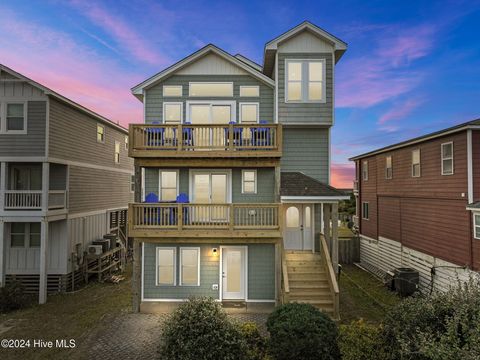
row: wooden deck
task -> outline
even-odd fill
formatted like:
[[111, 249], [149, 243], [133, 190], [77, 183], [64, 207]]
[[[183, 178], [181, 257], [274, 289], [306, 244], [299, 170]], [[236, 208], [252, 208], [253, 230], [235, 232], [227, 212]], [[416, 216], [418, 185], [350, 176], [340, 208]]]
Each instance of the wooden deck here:
[[194, 204], [162, 203], [134, 203], [129, 205], [129, 236], [147, 238], [278, 238], [282, 236], [279, 217], [280, 213], [280, 204]]
[[204, 158], [210, 159], [215, 158], [280, 158], [282, 154], [282, 126], [278, 124], [256, 124], [252, 125], [238, 124], [221, 124], [204, 125], [182, 124], [174, 125], [164, 124], [158, 125], [136, 124], [130, 124], [129, 131], [129, 156], [136, 158], [191, 158], [195, 159]]

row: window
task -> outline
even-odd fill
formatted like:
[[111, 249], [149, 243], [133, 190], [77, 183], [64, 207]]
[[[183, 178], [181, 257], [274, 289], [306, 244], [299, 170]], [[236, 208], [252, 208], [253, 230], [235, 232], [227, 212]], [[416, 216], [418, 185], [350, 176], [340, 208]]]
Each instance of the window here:
[[99, 124], [97, 124], [97, 142], [102, 143], [106, 142], [105, 141], [105, 127]]
[[286, 67], [285, 102], [325, 102], [325, 60], [286, 60]]
[[32, 248], [36, 247], [40, 247], [41, 239], [41, 225], [39, 222], [33, 223], [29, 223], [15, 222], [11, 223], [10, 230], [10, 247], [28, 247]]
[[200, 286], [200, 248], [180, 247], [180, 285], [185, 286]]
[[385, 178], [388, 179], [392, 179], [393, 175], [392, 158], [392, 156], [388, 156], [386, 157], [385, 170]]
[[26, 112], [25, 114], [26, 108], [25, 103], [6, 103], [6, 112], [5, 117], [6, 121], [5, 128], [6, 132], [17, 133], [22, 133], [26, 132]]
[[183, 104], [181, 103], [164, 103], [163, 106], [163, 115], [164, 123], [167, 124], [178, 124], [182, 122], [183, 116]]
[[115, 141], [115, 152], [114, 157], [115, 163], [119, 163], [120, 161], [120, 143], [119, 141]]
[[291, 206], [287, 209], [286, 214], [286, 226], [289, 228], [296, 228], [300, 226], [300, 214], [298, 208], [295, 206]]
[[368, 179], [368, 161], [363, 161], [362, 164], [362, 179], [365, 181], [369, 180]]
[[233, 97], [233, 83], [230, 82], [220, 83], [196, 82], [191, 82], [189, 85], [189, 96], [194, 97], [208, 96], [217, 97]]
[[256, 194], [257, 190], [257, 181], [256, 183], [257, 174], [256, 170], [242, 170], [242, 193], [245, 194]]
[[234, 101], [193, 101], [187, 103], [187, 119], [193, 124], [227, 124], [232, 121], [235, 121], [235, 110], [236, 106]]
[[128, 151], [129, 140], [128, 136], [125, 136], [124, 141], [125, 146], [125, 150]]
[[156, 285], [159, 286], [165, 285], [176, 286], [176, 248], [171, 248], [157, 247], [157, 251], [156, 264], [157, 268]]
[[474, 236], [476, 239], [480, 239], [480, 214], [476, 213], [474, 213]]
[[159, 189], [160, 201], [175, 201], [178, 194], [178, 171], [160, 171], [159, 184]]
[[182, 86], [180, 85], [164, 85], [163, 88], [163, 96], [166, 97], [181, 97], [182, 95]]
[[450, 143], [445, 143], [441, 145], [441, 162], [442, 160], [441, 167], [441, 174], [444, 175], [452, 175], [454, 172], [453, 150], [453, 142], [448, 142]]
[[259, 97], [259, 86], [240, 86], [240, 97]]
[[416, 149], [412, 151], [412, 177], [420, 177], [421, 172], [420, 157], [420, 150], [418, 149]]
[[257, 103], [240, 103], [240, 121], [241, 123], [250, 124], [254, 124], [258, 123], [259, 117], [259, 104]]
[[366, 220], [369, 220], [369, 203], [367, 202], [362, 202], [362, 218]]

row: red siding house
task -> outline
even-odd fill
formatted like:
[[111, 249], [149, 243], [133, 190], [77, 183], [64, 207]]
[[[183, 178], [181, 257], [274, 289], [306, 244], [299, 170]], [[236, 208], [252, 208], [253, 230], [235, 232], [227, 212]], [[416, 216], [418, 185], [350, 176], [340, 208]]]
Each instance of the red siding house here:
[[361, 237], [361, 261], [365, 267], [375, 271], [386, 272], [397, 267], [411, 267], [420, 271], [420, 286], [423, 291], [434, 289], [445, 289], [458, 280], [463, 280], [480, 270], [480, 120], [475, 120], [440, 131], [379, 149], [351, 158], [356, 164], [355, 192], [357, 203], [356, 221]]

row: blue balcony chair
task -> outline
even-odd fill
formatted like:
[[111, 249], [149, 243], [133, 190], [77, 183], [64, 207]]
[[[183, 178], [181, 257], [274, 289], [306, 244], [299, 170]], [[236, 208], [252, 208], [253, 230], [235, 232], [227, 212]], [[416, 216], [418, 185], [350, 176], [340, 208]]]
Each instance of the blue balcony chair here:
[[[234, 127], [233, 130], [233, 145], [236, 146], [241, 146], [242, 144], [243, 129], [239, 127]], [[228, 127], [224, 129], [225, 139], [225, 146], [229, 146], [229, 127]], [[233, 125], [237, 123], [234, 121], [230, 121], [228, 125], [232, 124]]]
[[[147, 128], [147, 145], [150, 146], [162, 146], [164, 143], [164, 136], [165, 128], [159, 128], [155, 127], [157, 128]], [[152, 121], [152, 125], [156, 125], [161, 124], [157, 121], [153, 122]]]
[[[183, 143], [185, 146], [189, 146], [193, 147], [194, 143], [194, 137], [193, 135], [194, 129], [191, 127], [186, 126], [188, 127], [183, 127], [183, 131], [182, 129], [183, 135]], [[184, 125], [191, 125], [191, 122], [185, 122]]]
[[[267, 127], [258, 127], [254, 128], [251, 128], [252, 141], [252, 145], [257, 146], [270, 146], [272, 142], [271, 139], [271, 128]], [[261, 120], [260, 119], [259, 124], [268, 124], [268, 120]]]

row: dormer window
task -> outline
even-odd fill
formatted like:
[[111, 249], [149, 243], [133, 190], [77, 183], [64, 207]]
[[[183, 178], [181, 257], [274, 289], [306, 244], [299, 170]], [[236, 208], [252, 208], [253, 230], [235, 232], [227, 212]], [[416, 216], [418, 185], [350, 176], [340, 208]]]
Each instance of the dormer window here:
[[285, 63], [286, 72], [285, 91], [285, 102], [325, 102], [325, 60], [293, 60], [287, 59]]

